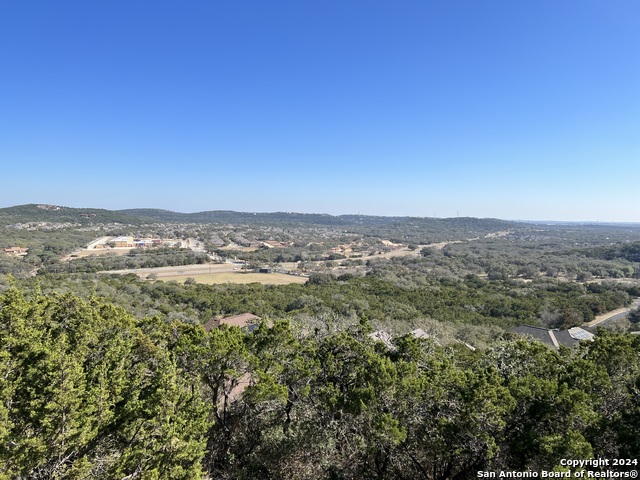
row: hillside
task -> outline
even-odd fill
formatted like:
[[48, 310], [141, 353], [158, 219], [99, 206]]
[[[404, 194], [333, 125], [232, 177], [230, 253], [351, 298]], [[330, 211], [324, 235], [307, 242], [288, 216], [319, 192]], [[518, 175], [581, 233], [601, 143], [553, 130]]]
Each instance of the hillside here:
[[525, 225], [513, 222], [495, 219], [482, 219], [466, 217], [442, 219], [434, 218], [362, 215], [353, 214], [336, 216], [327, 214], [314, 214], [290, 212], [241, 212], [222, 210], [207, 211], [192, 213], [184, 213], [160, 209], [133, 209], [113, 210], [90, 208], [76, 208], [46, 204], [25, 204], [0, 209], [0, 225], [35, 222], [47, 222], [91, 224], [105, 223], [148, 224], [158, 222], [173, 223], [251, 224], [312, 225], [336, 227], [376, 227], [398, 229], [417, 229], [446, 230], [452, 229], [468, 232], [486, 233]]
[[207, 211], [192, 213], [183, 213], [157, 209], [128, 209], [118, 211], [128, 215], [151, 218], [163, 222], [200, 223], [247, 224], [294, 224], [336, 226], [344, 226], [360, 224], [365, 225], [382, 225], [401, 221], [404, 217], [394, 217], [355, 215], [334, 216], [327, 214], [310, 214], [290, 212], [240, 212], [223, 210]]
[[234, 326], [210, 330], [179, 320], [164, 322], [157, 317], [136, 318], [118, 306], [94, 296], [88, 300], [73, 294], [39, 294], [31, 296], [14, 287], [0, 294], [1, 417], [0, 475], [4, 478], [95, 479], [157, 478], [170, 480], [283, 478], [312, 479], [444, 480], [477, 478], [477, 472], [533, 472], [550, 470], [568, 458], [629, 458], [604, 472], [594, 469], [585, 477], [633, 478], [640, 444], [637, 387], [640, 368], [640, 343], [631, 337], [603, 332], [577, 350], [554, 351], [540, 344], [506, 337], [491, 348], [471, 352], [461, 344], [444, 348], [430, 338], [406, 335], [391, 339], [389, 347], [374, 341], [365, 322], [339, 332], [320, 327], [308, 336], [287, 319], [261, 323], [249, 333]]
[[0, 209], [0, 225], [9, 225], [19, 223], [44, 222], [58, 223], [91, 224], [105, 223], [144, 224], [153, 222], [153, 219], [146, 219], [136, 215], [123, 213], [111, 210], [90, 208], [76, 208], [46, 204], [27, 204], [4, 208]]
[[411, 237], [414, 233], [428, 231], [431, 235], [435, 232], [444, 232], [455, 237], [488, 233], [520, 227], [527, 227], [523, 224], [496, 219], [482, 219], [469, 217], [440, 219], [436, 218], [361, 215], [351, 214], [335, 216], [327, 214], [310, 214], [290, 212], [275, 212], [267, 213], [226, 211], [221, 210], [192, 213], [182, 213], [157, 209], [126, 209], [117, 212], [142, 218], [151, 218], [160, 222], [237, 224], [251, 225], [255, 224], [270, 225], [312, 225], [334, 227], [342, 227], [351, 231], [360, 232], [364, 229], [370, 234], [372, 230], [383, 236], [396, 235], [400, 232], [405, 232], [402, 237]]

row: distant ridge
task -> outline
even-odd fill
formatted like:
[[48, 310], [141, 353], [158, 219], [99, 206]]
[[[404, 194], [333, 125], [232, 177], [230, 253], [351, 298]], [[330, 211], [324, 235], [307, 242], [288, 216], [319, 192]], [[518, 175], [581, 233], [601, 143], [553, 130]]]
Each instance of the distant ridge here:
[[498, 219], [483, 219], [468, 217], [442, 219], [438, 218], [422, 217], [378, 216], [352, 214], [335, 216], [328, 214], [317, 214], [286, 212], [240, 212], [224, 210], [217, 210], [192, 213], [184, 213], [167, 210], [147, 208], [115, 210], [88, 208], [76, 208], [45, 204], [27, 204], [0, 209], [0, 225], [34, 222], [67, 222], [77, 224], [118, 223], [140, 225], [160, 222], [175, 223], [253, 224], [294, 224], [340, 227], [355, 229], [359, 227], [377, 227], [388, 229], [404, 227], [439, 228], [446, 226], [455, 229], [481, 233], [514, 228], [524, 224]]
[[540, 225], [553, 226], [599, 226], [608, 227], [612, 226], [621, 227], [640, 227], [640, 222], [636, 222], [594, 221], [565, 221], [543, 220], [517, 220], [519, 223]]
[[151, 218], [157, 221], [188, 223], [241, 223], [245, 224], [272, 223], [288, 223], [317, 225], [344, 226], [356, 224], [381, 225], [402, 221], [408, 217], [393, 217], [358, 215], [347, 215], [335, 216], [327, 214], [314, 214], [290, 212], [240, 212], [225, 210], [206, 211], [193, 213], [183, 213], [159, 209], [125, 209], [117, 212], [138, 217]]
[[27, 204], [3, 208], [0, 209], [0, 225], [6, 225], [18, 223], [44, 222], [92, 224], [101, 223], [111, 223], [144, 224], [153, 223], [155, 220], [151, 218], [142, 218], [134, 215], [130, 215], [115, 211], [103, 209], [89, 208], [77, 208], [48, 204]]
[[494, 219], [482, 219], [466, 217], [442, 219], [422, 217], [379, 216], [350, 214], [335, 216], [328, 214], [315, 214], [288, 212], [274, 212], [270, 213], [258, 212], [239, 212], [223, 210], [207, 211], [192, 213], [182, 213], [158, 209], [125, 209], [117, 212], [141, 218], [151, 218], [163, 222], [198, 223], [256, 224], [264, 224], [281, 223], [334, 226], [381, 226], [404, 225], [408, 223], [440, 225], [448, 225], [456, 227], [493, 230], [518, 226], [516, 222]]

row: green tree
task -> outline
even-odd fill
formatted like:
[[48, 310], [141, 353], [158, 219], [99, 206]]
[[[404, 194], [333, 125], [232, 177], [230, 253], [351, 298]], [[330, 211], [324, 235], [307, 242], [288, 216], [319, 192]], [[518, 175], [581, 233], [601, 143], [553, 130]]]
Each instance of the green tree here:
[[207, 424], [204, 406], [199, 395], [195, 395], [181, 376], [168, 350], [145, 334], [134, 319], [123, 311], [96, 298], [86, 302], [71, 294], [46, 296], [35, 293], [29, 300], [14, 287], [0, 296], [0, 352], [4, 367], [0, 390], [2, 427], [0, 431], [3, 441], [0, 447], [0, 476], [56, 479], [95, 478], [121, 478], [131, 474], [146, 478], [188, 479], [202, 477], [200, 461], [204, 453], [204, 433]]

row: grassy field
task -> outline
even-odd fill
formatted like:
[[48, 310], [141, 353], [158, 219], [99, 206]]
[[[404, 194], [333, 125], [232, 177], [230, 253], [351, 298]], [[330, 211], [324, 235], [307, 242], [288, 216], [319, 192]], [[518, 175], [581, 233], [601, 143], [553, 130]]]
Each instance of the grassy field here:
[[269, 274], [251, 273], [238, 273], [225, 272], [221, 273], [203, 274], [174, 276], [163, 276], [157, 280], [166, 281], [174, 280], [180, 283], [184, 283], [187, 278], [193, 278], [197, 283], [208, 284], [235, 283], [240, 284], [255, 283], [281, 285], [282, 284], [299, 283], [301, 284], [307, 282], [307, 277], [303, 277], [276, 273]]

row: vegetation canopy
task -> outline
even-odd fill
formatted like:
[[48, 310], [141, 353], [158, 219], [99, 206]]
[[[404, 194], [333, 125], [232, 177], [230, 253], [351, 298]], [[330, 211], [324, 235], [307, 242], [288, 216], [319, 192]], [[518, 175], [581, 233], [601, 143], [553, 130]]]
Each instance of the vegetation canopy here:
[[[215, 212], [188, 215], [162, 211], [108, 211], [33, 205], [0, 209], [0, 479], [251, 479], [255, 478], [344, 479], [469, 479], [479, 471], [562, 470], [561, 459], [637, 458], [640, 453], [640, 336], [631, 333], [639, 329], [640, 229], [630, 226], [524, 224], [488, 219], [434, 219]], [[577, 326], [595, 334], [593, 340], [577, 341], [574, 347], [547, 345], [511, 332], [523, 324], [560, 335]], [[242, 276], [296, 278], [295, 284], [242, 283]], [[254, 323], [240, 327], [225, 325], [226, 317], [250, 313]], [[209, 285], [198, 280], [219, 273], [227, 282]], [[120, 237], [136, 239], [127, 246], [117, 245]]]

